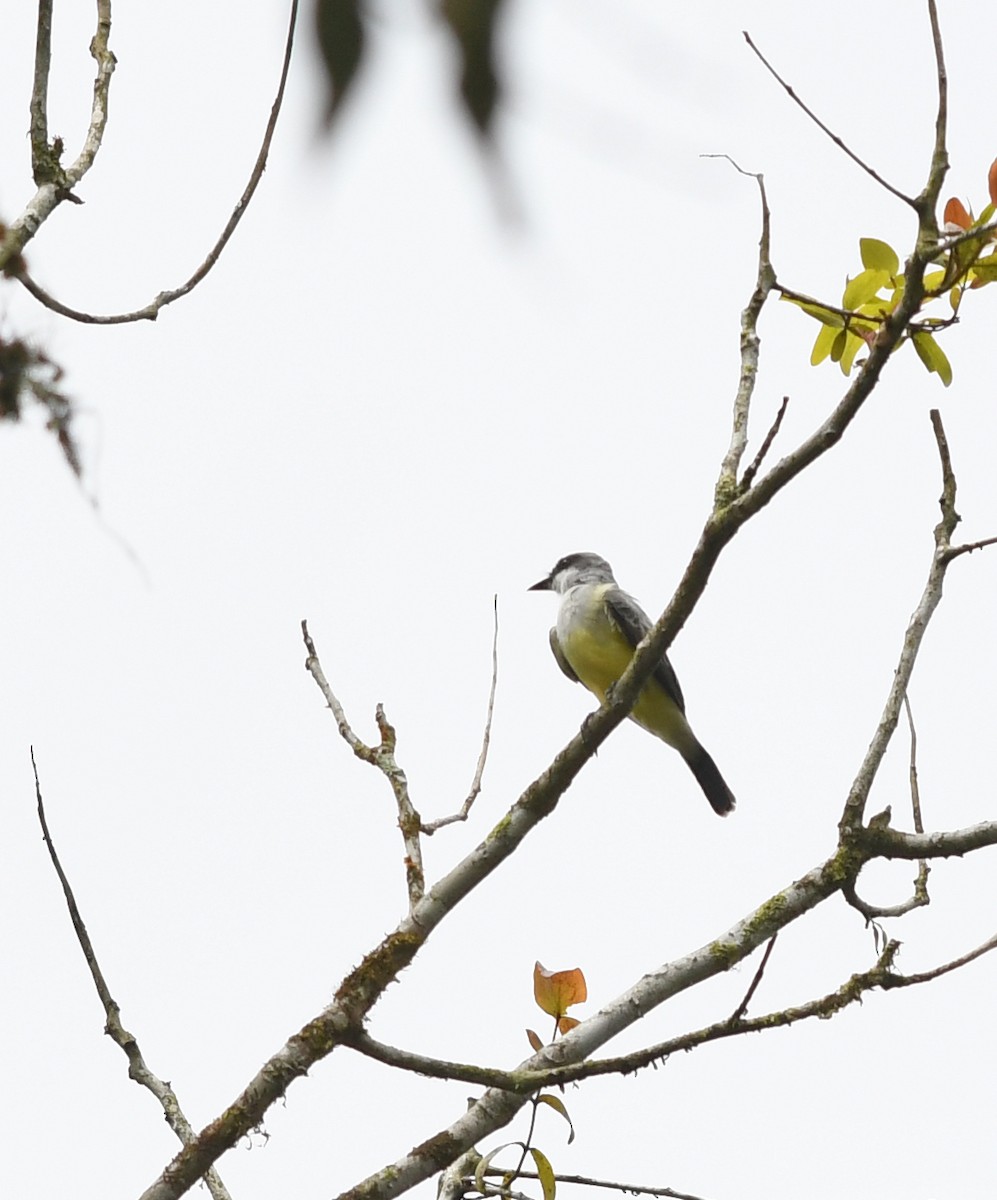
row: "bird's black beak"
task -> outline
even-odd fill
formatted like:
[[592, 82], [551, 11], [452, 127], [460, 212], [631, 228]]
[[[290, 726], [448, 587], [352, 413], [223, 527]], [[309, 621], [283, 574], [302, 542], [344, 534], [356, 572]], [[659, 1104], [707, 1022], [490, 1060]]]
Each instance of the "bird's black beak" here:
[[531, 586], [527, 590], [533, 591], [542, 590], [552, 590], [552, 582], [549, 576]]

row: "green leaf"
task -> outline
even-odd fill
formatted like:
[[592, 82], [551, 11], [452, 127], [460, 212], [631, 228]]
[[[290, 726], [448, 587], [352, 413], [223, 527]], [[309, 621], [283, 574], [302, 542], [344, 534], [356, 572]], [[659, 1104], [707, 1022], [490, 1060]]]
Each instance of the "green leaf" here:
[[993, 253], [983, 258], [979, 259], [974, 265], [973, 270], [973, 274], [983, 282], [988, 283], [997, 280], [997, 253]]
[[546, 1104], [560, 1114], [567, 1123], [570, 1131], [568, 1141], [569, 1146], [573, 1141], [575, 1136], [574, 1128], [565, 1106], [559, 1098], [550, 1094], [542, 1094], [537, 1097], [537, 1102]]
[[991, 203], [984, 208], [977, 220], [976, 224], [981, 227], [985, 226], [991, 222], [996, 210], [995, 205]]
[[952, 380], [952, 369], [946, 355], [932, 335], [925, 332], [918, 332], [911, 335], [914, 347], [919, 357], [930, 373], [937, 373], [945, 386], [949, 386]]
[[843, 353], [844, 353], [847, 342], [848, 334], [846, 330], [842, 329], [837, 334], [832, 345], [830, 357], [833, 362], [840, 362]]
[[556, 1178], [552, 1166], [544, 1154], [532, 1146], [530, 1149], [543, 1190], [544, 1200], [554, 1200], [556, 1189]]
[[898, 255], [890, 245], [880, 240], [869, 238], [860, 238], [860, 252], [863, 265], [868, 270], [884, 271], [890, 276], [896, 275], [900, 265]]
[[811, 365], [817, 366], [831, 354], [833, 344], [838, 334], [838, 330], [831, 325], [824, 325], [818, 334], [811, 355]]
[[846, 309], [853, 309], [872, 300], [883, 287], [889, 284], [891, 277], [889, 273], [880, 269], [867, 269], [848, 281], [843, 293], [842, 307]]
[[942, 286], [946, 276], [946, 271], [939, 270], [926, 273], [923, 280], [924, 286], [926, 293], [937, 293]]
[[954, 286], [949, 293], [949, 301], [953, 314], [957, 313], [962, 294], [962, 289], [958, 286]]

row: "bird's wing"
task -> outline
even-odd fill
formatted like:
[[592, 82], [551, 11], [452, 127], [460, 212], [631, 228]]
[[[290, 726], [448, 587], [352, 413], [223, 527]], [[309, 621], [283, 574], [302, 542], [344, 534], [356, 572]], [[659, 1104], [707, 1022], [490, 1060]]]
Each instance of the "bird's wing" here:
[[568, 662], [562, 651], [557, 635], [556, 627], [552, 627], [549, 632], [549, 640], [552, 652], [558, 665], [564, 674], [573, 682], [581, 682], [579, 678]]
[[[604, 599], [608, 612], [630, 644], [635, 649], [651, 627], [651, 621], [635, 600], [619, 588], [612, 588], [606, 594]], [[684, 698], [677, 677], [666, 655], [662, 656], [651, 675], [675, 703], [681, 712], [685, 712]]]

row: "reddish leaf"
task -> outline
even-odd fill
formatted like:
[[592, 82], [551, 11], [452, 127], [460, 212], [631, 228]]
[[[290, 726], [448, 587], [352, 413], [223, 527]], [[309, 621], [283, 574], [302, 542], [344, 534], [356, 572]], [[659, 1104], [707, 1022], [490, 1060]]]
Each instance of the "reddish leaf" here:
[[567, 1008], [574, 1004], [584, 1001], [587, 997], [587, 989], [583, 973], [579, 968], [556, 972], [549, 972], [537, 961], [534, 971], [534, 994], [538, 1006], [549, 1015], [559, 1019], [565, 1015]]
[[528, 1040], [535, 1053], [542, 1050], [545, 1045], [537, 1033], [531, 1029], [527, 1029], [526, 1032]]
[[566, 1034], [581, 1023], [578, 1019], [567, 1016], [561, 1016], [558, 1021], [558, 1029], [562, 1035]]
[[953, 197], [948, 200], [944, 209], [943, 222], [945, 226], [955, 226], [964, 230], [970, 229], [973, 220], [960, 199]]
[[991, 203], [997, 206], [997, 160], [996, 158], [989, 168], [988, 177], [988, 186]]

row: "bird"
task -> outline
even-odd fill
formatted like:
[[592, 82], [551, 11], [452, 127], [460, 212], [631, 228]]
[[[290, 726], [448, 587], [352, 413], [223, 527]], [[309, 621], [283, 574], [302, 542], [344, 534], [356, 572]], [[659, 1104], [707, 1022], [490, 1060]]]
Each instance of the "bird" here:
[[[609, 562], [597, 554], [585, 552], [562, 556], [545, 578], [530, 587], [529, 591], [552, 591], [561, 597], [557, 621], [549, 635], [551, 648], [560, 669], [570, 680], [582, 683], [605, 706], [608, 691], [620, 678], [652, 623], [635, 599], [618, 586]], [[715, 763], [693, 733], [685, 714], [685, 702], [676, 674], [664, 653], [639, 695], [629, 715], [632, 720], [681, 754], [717, 815], [726, 816], [735, 808], [735, 798]]]

